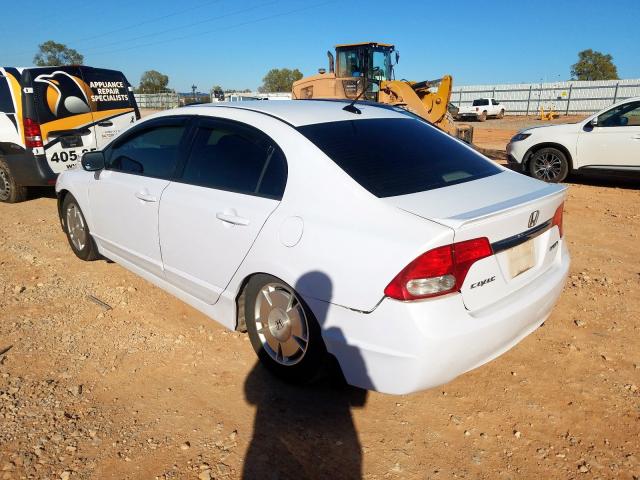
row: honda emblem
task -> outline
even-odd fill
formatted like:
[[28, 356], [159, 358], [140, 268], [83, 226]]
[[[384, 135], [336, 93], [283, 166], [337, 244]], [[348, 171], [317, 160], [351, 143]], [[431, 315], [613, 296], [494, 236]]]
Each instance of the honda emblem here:
[[529, 218], [528, 227], [531, 228], [535, 226], [537, 224], [539, 216], [539, 210], [536, 210], [531, 213]]

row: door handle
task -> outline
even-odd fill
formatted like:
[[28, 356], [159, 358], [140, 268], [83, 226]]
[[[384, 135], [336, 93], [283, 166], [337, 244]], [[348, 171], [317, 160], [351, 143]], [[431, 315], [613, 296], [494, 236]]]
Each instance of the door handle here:
[[113, 126], [113, 122], [106, 120], [108, 121], [102, 121], [97, 123], [98, 126], [104, 127], [108, 127]]
[[640, 134], [637, 134], [632, 137], [632, 138], [636, 140], [640, 140]]
[[224, 222], [229, 223], [234, 225], [247, 226], [251, 223], [248, 219], [232, 214], [228, 214], [223, 212], [219, 212], [216, 214], [216, 218]]
[[149, 193], [149, 192], [145, 190], [134, 193], [136, 197], [144, 202], [151, 203], [157, 202], [157, 198]]

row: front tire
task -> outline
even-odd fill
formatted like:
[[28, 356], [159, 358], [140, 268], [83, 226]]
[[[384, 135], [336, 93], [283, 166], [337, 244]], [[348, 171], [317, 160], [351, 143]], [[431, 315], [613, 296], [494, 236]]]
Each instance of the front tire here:
[[8, 166], [4, 160], [0, 159], [0, 202], [7, 203], [17, 203], [25, 200], [28, 192], [26, 187], [16, 184], [15, 180]]
[[505, 111], [503, 110], [501, 110], [497, 116], [498, 119], [500, 119], [504, 118], [504, 115]]
[[80, 208], [76, 199], [69, 193], [64, 198], [61, 212], [63, 228], [66, 234], [70, 246], [76, 256], [82, 260], [87, 261], [92, 261], [99, 258], [98, 250], [94, 240], [90, 233], [86, 220]]
[[529, 171], [532, 177], [550, 183], [558, 183], [564, 181], [569, 172], [569, 164], [565, 154], [561, 151], [552, 147], [548, 147], [540, 149], [533, 153], [529, 162]]
[[298, 384], [307, 383], [315, 379], [321, 371], [326, 355], [326, 350], [321, 334], [320, 328], [312, 312], [293, 288], [271, 275], [261, 274], [253, 277], [246, 286], [245, 295], [245, 317], [248, 334], [252, 345], [261, 363], [274, 374], [286, 381]]

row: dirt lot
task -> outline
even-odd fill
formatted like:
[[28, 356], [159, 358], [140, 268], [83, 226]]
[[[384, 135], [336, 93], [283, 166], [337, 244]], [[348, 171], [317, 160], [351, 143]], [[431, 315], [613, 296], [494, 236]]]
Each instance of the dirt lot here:
[[[26, 478], [103, 478], [284, 479], [288, 478], [447, 479], [460, 477], [494, 479], [640, 478], [640, 184], [636, 181], [581, 181], [571, 183], [565, 213], [565, 228], [573, 259], [571, 275], [557, 308], [545, 325], [504, 356], [437, 389], [406, 396], [391, 396], [349, 388], [329, 379], [313, 387], [293, 388], [276, 381], [258, 366], [246, 335], [226, 331], [202, 315], [115, 264], [102, 261], [83, 263], [73, 256], [58, 223], [54, 198], [45, 195], [17, 205], [0, 205], [0, 480]], [[523, 120], [504, 119], [475, 125], [480, 146], [501, 148]], [[109, 310], [90, 300], [89, 294], [113, 307]]]

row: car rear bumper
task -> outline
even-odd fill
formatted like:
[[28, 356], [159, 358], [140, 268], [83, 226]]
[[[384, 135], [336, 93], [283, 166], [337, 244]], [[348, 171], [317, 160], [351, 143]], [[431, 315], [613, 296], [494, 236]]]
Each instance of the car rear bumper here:
[[58, 175], [54, 173], [49, 166], [45, 155], [34, 155], [30, 150], [26, 150], [19, 153], [3, 156], [4, 160], [8, 166], [15, 181], [18, 185], [25, 186], [54, 186]]
[[[542, 324], [548, 317], [561, 292], [569, 270], [570, 256], [563, 241], [561, 252], [548, 270], [527, 286], [495, 304], [478, 311], [470, 312], [464, 306], [461, 295], [456, 294], [431, 300], [403, 302], [385, 298], [373, 312], [364, 313], [337, 306], [324, 307], [326, 319], [319, 318], [328, 351], [336, 357], [349, 384], [390, 394], [405, 394], [441, 385], [450, 381], [459, 375], [486, 363], [507, 351]], [[309, 305], [316, 311], [312, 300]]]

